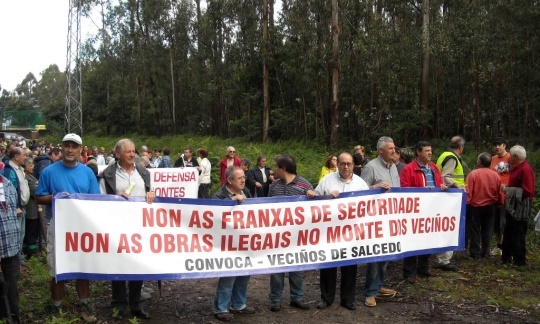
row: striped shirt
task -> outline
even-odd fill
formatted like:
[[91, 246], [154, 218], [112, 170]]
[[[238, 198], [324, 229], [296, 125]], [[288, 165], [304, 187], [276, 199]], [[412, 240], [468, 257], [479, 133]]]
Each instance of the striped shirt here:
[[268, 197], [278, 196], [287, 196], [306, 195], [307, 191], [314, 189], [310, 182], [301, 176], [297, 175], [291, 182], [287, 184], [280, 179], [275, 180], [270, 187]]
[[417, 162], [425, 176], [426, 182], [426, 187], [435, 187], [435, 182], [433, 173], [429, 165], [425, 165], [419, 164], [421, 163], [417, 161]]

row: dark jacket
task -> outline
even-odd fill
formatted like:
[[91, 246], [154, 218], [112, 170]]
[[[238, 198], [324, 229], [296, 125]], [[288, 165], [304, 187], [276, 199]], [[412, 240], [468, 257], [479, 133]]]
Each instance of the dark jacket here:
[[30, 197], [28, 202], [26, 206], [26, 219], [37, 219], [38, 217], [38, 208], [35, 199], [35, 192], [37, 188], [38, 180], [33, 176], [34, 175], [28, 174], [24, 177], [26, 177], [30, 191]]
[[[231, 199], [227, 190], [226, 185], [225, 185], [217, 191], [212, 198], [213, 199], [227, 200], [231, 200]], [[244, 187], [243, 192], [246, 198], [250, 198], [252, 197], [248, 189]]]
[[34, 177], [39, 180], [39, 177], [41, 173], [46, 167], [50, 165], [54, 162], [48, 154], [44, 154], [37, 156], [34, 160], [34, 165], [35, 165], [34, 169], [33, 174]]
[[[267, 197], [268, 195], [270, 183], [271, 183], [270, 178], [270, 173], [271, 169], [265, 166], [264, 171], [266, 175], [267, 182], [263, 182], [263, 176], [260, 168], [257, 166], [247, 171], [247, 180], [246, 185], [249, 189], [252, 196], [263, 197]], [[255, 184], [257, 182], [262, 183], [262, 187], [257, 188]]]
[[[184, 157], [179, 157], [181, 158], [177, 159], [173, 167], [184, 167], [184, 162], [186, 161], [182, 158]], [[197, 167], [199, 166], [198, 162], [196, 158], [192, 157], [190, 161], [191, 165], [187, 165], [190, 167]]]
[[528, 221], [531, 213], [531, 201], [527, 198], [523, 198], [523, 189], [518, 187], [506, 187], [506, 199], [505, 206], [507, 214], [513, 219], [517, 221]]
[[[114, 163], [106, 168], [99, 177], [105, 179], [105, 186], [107, 194], [116, 194], [116, 171], [118, 167], [118, 163]], [[143, 179], [145, 184], [145, 191], [148, 192], [151, 190], [150, 183], [150, 174], [146, 168], [139, 164], [135, 162], [135, 167]]]

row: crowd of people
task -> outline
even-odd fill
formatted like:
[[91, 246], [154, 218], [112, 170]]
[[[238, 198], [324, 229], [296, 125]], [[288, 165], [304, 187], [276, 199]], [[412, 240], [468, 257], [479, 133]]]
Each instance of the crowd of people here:
[[[369, 161], [363, 146], [357, 144], [352, 151], [327, 156], [319, 181], [315, 187], [298, 173], [295, 158], [287, 153], [274, 156], [272, 167], [267, 166], [267, 157], [261, 154], [252, 168], [249, 159], [238, 158], [235, 147], [229, 146], [219, 164], [221, 188], [211, 196], [211, 166], [206, 148], [200, 148], [194, 153], [191, 147], [185, 148], [181, 157], [172, 163], [169, 148], [150, 150], [144, 144], [138, 151], [133, 141], [126, 139], [119, 140], [109, 155], [103, 146], [88, 148], [77, 134], [67, 134], [57, 146], [34, 141], [27, 146], [15, 139], [0, 146], [3, 156], [0, 165], [0, 216], [0, 255], [4, 289], [0, 290], [7, 303], [0, 303], [0, 317], [16, 323], [20, 320], [18, 283], [20, 268], [24, 262], [38, 252], [42, 242], [46, 242], [48, 270], [51, 276], [51, 293], [55, 312], [61, 313], [64, 294], [64, 282], [54, 280], [54, 220], [51, 209], [53, 195], [58, 192], [120, 195], [124, 197], [145, 196], [148, 204], [154, 203], [155, 195], [150, 185], [149, 168], [194, 167], [200, 172], [198, 198], [234, 200], [239, 204], [253, 197], [304, 196], [311, 198], [318, 196], [338, 197], [340, 193], [380, 188], [384, 190], [399, 187], [459, 188], [467, 195], [466, 238], [467, 253], [474, 259], [484, 258], [501, 250], [501, 262], [523, 267], [526, 263], [525, 237], [534, 195], [534, 173], [527, 161], [527, 151], [517, 144], [507, 152], [505, 137], [493, 139], [494, 155], [484, 152], [478, 155], [476, 169], [471, 172], [462, 157], [466, 142], [461, 135], [451, 138], [448, 150], [442, 153], [436, 161], [432, 161], [433, 152], [430, 142], [420, 141], [411, 149], [396, 147], [392, 138], [383, 135], [376, 144], [378, 155]], [[219, 278], [213, 307], [214, 315], [220, 321], [232, 321], [234, 314], [246, 315], [255, 313], [256, 309], [247, 305], [247, 291], [250, 275]], [[122, 320], [128, 308], [133, 316], [149, 320], [150, 314], [142, 307], [145, 291], [142, 281], [112, 281], [113, 318]], [[396, 290], [383, 287], [388, 261], [367, 264], [364, 291], [364, 304], [375, 308], [379, 296], [394, 297]], [[341, 266], [340, 305], [349, 310], [355, 310], [357, 265]], [[403, 280], [414, 285], [419, 277], [431, 277], [429, 255], [407, 256], [403, 261]], [[334, 303], [337, 283], [337, 268], [320, 269], [320, 300], [316, 306], [321, 311]], [[290, 292], [290, 306], [303, 310], [311, 309], [304, 299], [302, 272], [289, 272], [288, 277]], [[286, 275], [278, 272], [269, 277], [269, 309], [275, 313], [281, 310]], [[97, 321], [88, 303], [90, 291], [88, 280], [77, 280], [76, 285], [82, 318], [88, 322]], [[446, 271], [458, 271], [450, 251], [439, 253], [435, 256], [438, 267]], [[497, 247], [491, 250], [492, 237], [495, 232]]]
[[[522, 146], [516, 145], [506, 152], [506, 139], [499, 137], [493, 140], [495, 156], [483, 151], [477, 158], [477, 169], [469, 173], [469, 168], [462, 158], [466, 142], [462, 136], [456, 136], [451, 139], [448, 150], [441, 154], [436, 162], [432, 162], [433, 151], [430, 142], [419, 141], [413, 149], [396, 147], [391, 137], [382, 136], [377, 143], [378, 156], [370, 161], [366, 158], [364, 146], [357, 145], [352, 153], [343, 152], [328, 156], [322, 169], [318, 185], [314, 188], [306, 179], [297, 174], [295, 158], [287, 154], [278, 155], [274, 159], [274, 178], [269, 187], [269, 196], [280, 196], [305, 195], [310, 198], [321, 195], [336, 197], [342, 192], [381, 188], [388, 191], [393, 187], [429, 187], [442, 189], [455, 188], [465, 191], [467, 197], [466, 228], [466, 249], [472, 259], [484, 258], [498, 251], [489, 248], [495, 228], [498, 243], [497, 248], [502, 251], [502, 262], [522, 266], [526, 264], [525, 236], [531, 212], [531, 202], [534, 196], [534, 174], [526, 159], [526, 151]], [[252, 184], [249, 164], [235, 156], [235, 148], [229, 147], [225, 158], [221, 161], [222, 187], [213, 198], [237, 200], [239, 204], [254, 195], [248, 188]], [[214, 306], [215, 317], [222, 321], [232, 321], [234, 314], [253, 314], [255, 309], [246, 305], [249, 276], [219, 279]], [[397, 291], [383, 287], [388, 261], [366, 264], [366, 273], [364, 289], [364, 304], [369, 307], [376, 307], [376, 297], [393, 297]], [[407, 256], [403, 261], [403, 278], [406, 283], [415, 284], [418, 277], [431, 277], [430, 264], [430, 255]], [[349, 310], [355, 310], [356, 265], [341, 266], [340, 305]], [[320, 269], [320, 300], [316, 307], [323, 310], [333, 304], [336, 292], [337, 268]], [[290, 290], [290, 305], [301, 310], [310, 309], [303, 299], [302, 272], [292, 272], [288, 274]], [[271, 274], [270, 279], [270, 311], [280, 312], [285, 274]], [[439, 269], [445, 271], [458, 271], [458, 267], [451, 261], [454, 252], [448, 251], [434, 255]]]

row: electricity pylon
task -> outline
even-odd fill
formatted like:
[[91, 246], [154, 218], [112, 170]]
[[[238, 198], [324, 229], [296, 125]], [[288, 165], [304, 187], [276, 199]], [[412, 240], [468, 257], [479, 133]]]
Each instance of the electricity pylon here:
[[66, 86], [65, 109], [65, 129], [66, 133], [76, 133], [82, 136], [83, 131], [82, 118], [82, 97], [81, 74], [81, 66], [79, 54], [81, 39], [81, 0], [69, 0], [69, 6], [68, 25], [67, 46], [66, 75], [67, 81]]

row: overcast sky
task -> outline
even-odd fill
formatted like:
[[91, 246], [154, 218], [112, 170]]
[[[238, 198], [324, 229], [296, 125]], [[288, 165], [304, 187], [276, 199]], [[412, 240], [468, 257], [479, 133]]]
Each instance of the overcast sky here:
[[[37, 79], [41, 79], [40, 73], [53, 64], [57, 64], [60, 70], [64, 72], [66, 65], [68, 13], [70, 0], [0, 0], [0, 88], [12, 91], [24, 79], [29, 72], [33, 73]], [[88, 18], [82, 17], [81, 22], [83, 43], [89, 33], [95, 32], [93, 22]], [[279, 12], [281, 5], [281, 1], [276, 1], [275, 10]]]
[[52, 64], [57, 64], [61, 71], [65, 71], [67, 46], [67, 28], [69, 4], [68, 0], [0, 0], [0, 84], [2, 88], [11, 91], [22, 81], [29, 72], [33, 72], [37, 79], [41, 78], [40, 73]]

